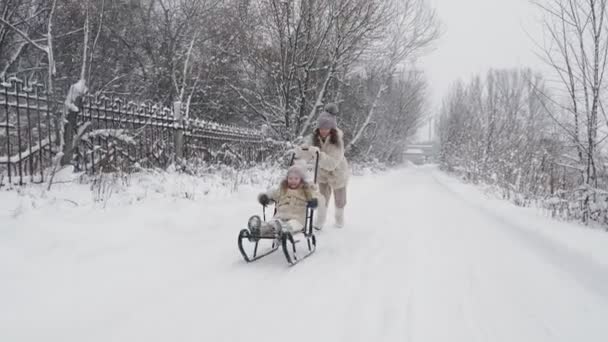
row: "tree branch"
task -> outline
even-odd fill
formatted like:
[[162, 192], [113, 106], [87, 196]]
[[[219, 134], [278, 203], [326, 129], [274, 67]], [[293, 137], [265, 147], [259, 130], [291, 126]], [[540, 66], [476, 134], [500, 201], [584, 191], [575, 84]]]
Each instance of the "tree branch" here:
[[3, 19], [5, 18], [0, 17], [0, 22], [4, 23], [6, 25], [18, 34], [24, 39], [31, 44], [36, 48], [46, 53], [48, 53], [48, 47], [43, 46], [37, 43], [33, 40], [25, 33], [5, 20]]

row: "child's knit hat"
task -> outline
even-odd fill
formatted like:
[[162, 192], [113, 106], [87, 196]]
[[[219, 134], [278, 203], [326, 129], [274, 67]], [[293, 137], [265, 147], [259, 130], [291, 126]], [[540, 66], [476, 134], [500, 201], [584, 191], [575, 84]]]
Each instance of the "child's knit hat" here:
[[297, 162], [288, 169], [287, 175], [288, 177], [291, 173], [292, 174], [296, 175], [304, 181], [306, 180], [306, 177], [307, 173], [305, 165]]

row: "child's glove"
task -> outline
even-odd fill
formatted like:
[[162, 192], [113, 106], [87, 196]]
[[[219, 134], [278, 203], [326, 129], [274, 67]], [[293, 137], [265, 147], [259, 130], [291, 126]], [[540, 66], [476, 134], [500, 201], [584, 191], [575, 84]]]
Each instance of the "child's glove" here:
[[270, 199], [268, 195], [264, 193], [262, 193], [258, 195], [258, 201], [261, 205], [266, 206], [270, 203]]
[[307, 202], [307, 206], [310, 208], [315, 209], [318, 207], [318, 200], [317, 198], [313, 198]]

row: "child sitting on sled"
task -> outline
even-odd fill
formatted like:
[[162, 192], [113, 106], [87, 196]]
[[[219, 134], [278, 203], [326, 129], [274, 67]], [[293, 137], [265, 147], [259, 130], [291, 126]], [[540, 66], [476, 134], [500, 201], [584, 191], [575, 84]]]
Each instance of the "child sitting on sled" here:
[[282, 180], [278, 188], [258, 195], [258, 202], [264, 206], [268, 205], [271, 201], [275, 203], [276, 212], [272, 219], [267, 222], [262, 222], [259, 216], [255, 215], [249, 219], [248, 226], [253, 235], [264, 236], [279, 234], [283, 231], [289, 231], [293, 233], [300, 232], [306, 226], [307, 208], [317, 208], [319, 195], [313, 185], [306, 182], [306, 172], [305, 165], [295, 164], [289, 168], [286, 178]]

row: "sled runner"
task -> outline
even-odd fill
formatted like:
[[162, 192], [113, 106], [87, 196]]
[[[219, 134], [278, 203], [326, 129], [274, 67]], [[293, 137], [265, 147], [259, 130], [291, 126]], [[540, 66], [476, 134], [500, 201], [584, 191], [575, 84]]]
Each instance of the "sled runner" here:
[[[310, 201], [306, 207], [306, 218], [304, 227], [293, 231], [281, 229], [279, 232], [263, 234], [256, 234], [254, 230], [249, 227], [260, 227], [262, 220], [257, 216], [252, 217], [248, 222], [248, 228], [242, 229], [238, 235], [238, 247], [241, 254], [246, 262], [253, 262], [271, 254], [281, 248], [286, 259], [290, 265], [294, 265], [298, 263], [314, 253], [316, 249], [316, 238], [314, 234], [313, 221], [316, 205]], [[317, 152], [315, 157], [314, 168], [314, 182], [316, 185], [319, 160], [319, 153]], [[266, 222], [266, 206], [262, 206], [263, 221]], [[294, 163], [295, 155], [293, 155], [290, 164]], [[264, 245], [271, 246], [262, 249]]]

